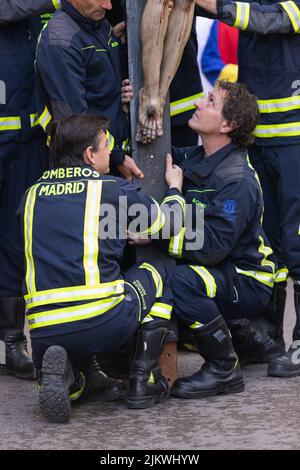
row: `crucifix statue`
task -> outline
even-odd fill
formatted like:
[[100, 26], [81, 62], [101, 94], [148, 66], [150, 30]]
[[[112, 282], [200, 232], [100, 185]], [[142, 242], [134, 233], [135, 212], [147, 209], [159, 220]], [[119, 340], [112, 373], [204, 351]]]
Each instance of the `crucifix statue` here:
[[184, 48], [190, 35], [194, 12], [195, 0], [147, 0], [144, 10], [141, 23], [142, 61], [144, 80], [144, 84], [139, 93], [139, 104], [136, 140], [145, 144], [151, 142], [158, 137], [163, 135], [163, 112], [169, 87], [180, 63]]

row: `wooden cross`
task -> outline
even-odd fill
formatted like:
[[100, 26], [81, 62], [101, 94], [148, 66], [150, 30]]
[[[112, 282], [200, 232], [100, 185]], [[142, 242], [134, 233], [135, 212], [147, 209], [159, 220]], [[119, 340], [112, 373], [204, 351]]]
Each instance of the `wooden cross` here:
[[[141, 20], [146, 2], [146, 0], [126, 0], [129, 73], [129, 79], [134, 91], [134, 97], [131, 103], [130, 111], [131, 121], [131, 134], [133, 157], [145, 175], [143, 180], [139, 181], [144, 191], [154, 197], [158, 202], [162, 201], [167, 188], [165, 181], [165, 162], [166, 154], [171, 152], [171, 143], [170, 120], [169, 101], [166, 103], [163, 122], [164, 128], [164, 135], [156, 139], [153, 143], [145, 145], [136, 142], [135, 138], [138, 112], [138, 93], [143, 85], [143, 76], [141, 54], [141, 42], [140, 38]], [[177, 350], [175, 338], [177, 335], [176, 325], [173, 321], [170, 331], [169, 339], [166, 344], [162, 354], [160, 361], [163, 373], [171, 385], [177, 376]], [[151, 245], [137, 248], [137, 261], [142, 260], [164, 259], [165, 264], [170, 267], [175, 266], [175, 261], [165, 256]]]

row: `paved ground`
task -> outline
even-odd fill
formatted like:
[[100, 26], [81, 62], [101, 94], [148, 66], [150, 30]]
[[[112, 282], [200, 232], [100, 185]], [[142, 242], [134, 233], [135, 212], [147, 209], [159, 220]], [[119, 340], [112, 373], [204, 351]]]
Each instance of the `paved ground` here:
[[[0, 376], [1, 391], [0, 396], [0, 424], [1, 434], [0, 449], [61, 449], [126, 450], [130, 449], [157, 450], [246, 449], [300, 449], [299, 413], [300, 407], [300, 377], [287, 380], [266, 377], [266, 366], [258, 365], [245, 367], [246, 392], [237, 395], [190, 401], [171, 399], [166, 403], [144, 411], [129, 410], [121, 403], [108, 404], [93, 402], [74, 408], [72, 419], [68, 424], [62, 425], [49, 424], [41, 415], [37, 406], [37, 396], [34, 384], [9, 377]], [[198, 370], [199, 356], [191, 353], [179, 353], [179, 376]], [[290, 343], [293, 320], [292, 297], [290, 292], [289, 297], [287, 321], [285, 327], [287, 342]]]

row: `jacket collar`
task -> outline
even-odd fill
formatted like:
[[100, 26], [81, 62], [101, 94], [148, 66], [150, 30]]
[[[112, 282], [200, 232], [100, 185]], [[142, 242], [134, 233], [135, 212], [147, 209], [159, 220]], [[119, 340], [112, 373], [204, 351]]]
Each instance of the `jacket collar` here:
[[105, 18], [97, 22], [91, 20], [81, 15], [78, 10], [71, 5], [68, 0], [61, 0], [61, 6], [63, 11], [64, 11], [83, 27], [85, 29], [90, 31], [91, 30], [96, 30], [100, 29], [101, 25], [105, 19]]
[[229, 143], [210, 156], [205, 158], [204, 155], [204, 150], [202, 146], [199, 147], [199, 153], [194, 159], [188, 160], [183, 161], [182, 166], [184, 172], [189, 173], [194, 173], [201, 177], [206, 177], [210, 175], [220, 163], [224, 159], [226, 158], [228, 154], [237, 149], [236, 145], [232, 143]]

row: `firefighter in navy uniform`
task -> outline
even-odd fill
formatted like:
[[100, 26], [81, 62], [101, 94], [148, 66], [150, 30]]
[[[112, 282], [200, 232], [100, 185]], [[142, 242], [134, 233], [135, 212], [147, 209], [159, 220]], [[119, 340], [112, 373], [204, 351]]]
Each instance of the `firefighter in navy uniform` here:
[[[194, 375], [176, 380], [171, 392], [173, 396], [183, 398], [201, 398], [222, 393], [237, 393], [245, 389], [238, 360], [231, 341], [228, 324], [231, 320], [255, 318], [265, 307], [270, 299], [274, 282], [275, 268], [270, 247], [261, 226], [261, 218], [263, 210], [262, 196], [257, 176], [249, 162], [246, 146], [251, 140], [258, 116], [256, 97], [250, 94], [244, 85], [221, 81], [209, 95], [207, 101], [196, 100], [196, 110], [188, 124], [200, 135], [204, 146], [173, 150], [173, 160], [182, 168], [184, 180], [182, 196], [184, 203], [192, 206], [192, 227], [187, 223], [169, 243], [161, 242], [171, 255], [180, 261], [172, 277], [172, 285], [174, 300], [174, 313], [190, 327], [198, 350], [205, 360], [203, 367]], [[197, 206], [204, 209], [203, 236], [197, 240], [197, 227], [201, 234], [201, 220], [196, 218]], [[274, 347], [274, 341], [269, 339], [269, 348]]]
[[34, 60], [37, 38], [41, 28], [39, 15], [59, 7], [59, 0], [1, 0], [0, 5], [0, 267], [0, 340], [1, 346], [0, 365], [0, 373], [12, 373], [21, 378], [33, 378], [33, 363], [27, 352], [26, 338], [23, 333], [25, 311], [21, 290], [23, 275], [23, 264], [21, 236], [15, 214], [24, 191], [36, 180], [47, 166], [47, 149], [44, 136], [38, 125], [38, 118], [33, 96], [34, 80]]
[[142, 177], [142, 173], [135, 164], [134, 160], [127, 155], [129, 131], [126, 116], [122, 109], [121, 96], [122, 70], [120, 58], [122, 45], [120, 40], [114, 33], [119, 28], [113, 29], [104, 14], [112, 8], [111, 0], [100, 0], [97, 6], [93, 0], [62, 0], [60, 10], [55, 13], [44, 29], [39, 42], [36, 55], [37, 75], [36, 86], [41, 125], [47, 132], [47, 126], [52, 119], [56, 120], [77, 113], [87, 112], [91, 114], [108, 116], [111, 122], [111, 132], [115, 139], [115, 145], [111, 158], [111, 168], [118, 170], [121, 175], [129, 179], [133, 176]]
[[240, 29], [238, 51], [239, 81], [244, 82], [252, 93], [258, 96], [258, 102], [260, 113], [260, 120], [255, 132], [256, 144], [249, 149], [249, 156], [259, 176], [263, 188], [265, 205], [264, 220], [264, 227], [278, 261], [278, 267], [272, 300], [265, 313], [264, 317], [257, 322], [258, 326], [263, 328], [271, 334], [276, 341], [278, 349], [284, 352], [283, 323], [286, 295], [286, 284], [288, 272], [294, 283], [294, 296], [296, 315], [296, 322], [293, 334], [293, 342], [287, 353], [272, 360], [272, 356], [264, 355], [261, 360], [269, 363], [268, 374], [283, 377], [292, 377], [300, 374], [300, 366], [298, 361], [300, 333], [300, 239], [299, 235], [300, 205], [299, 179], [300, 175], [299, 153], [300, 149], [300, 114], [299, 83], [300, 61], [299, 51], [300, 41], [298, 34], [300, 30], [300, 1], [286, 1], [277, 3], [273, 1], [253, 2], [234, 2], [230, 0], [211, 0], [207, 1], [197, 0], [198, 4], [217, 16], [220, 20]]
[[[126, 230], [134, 221], [133, 204], [146, 212], [144, 219], [138, 221], [139, 232], [149, 236], [159, 233], [168, 220], [163, 211], [153, 199], [143, 194], [136, 185], [117, 177], [108, 176], [110, 147], [107, 129], [110, 123], [107, 119], [90, 115], [74, 115], [60, 121], [52, 132], [50, 149], [56, 169], [45, 172], [41, 179], [24, 196], [20, 208], [20, 216], [23, 221], [24, 241], [26, 263], [25, 296], [35, 366], [39, 372], [39, 396], [41, 409], [51, 421], [64, 422], [70, 418], [70, 399], [76, 399], [83, 391], [87, 366], [94, 354], [112, 351], [123, 343], [139, 328], [136, 353], [131, 367], [127, 403], [130, 408], [146, 408], [167, 397], [168, 389], [167, 380], [162, 376], [158, 362], [167, 331], [172, 308], [172, 295], [166, 270], [159, 262], [144, 262], [134, 266], [124, 274], [119, 268], [126, 242]], [[175, 204], [182, 211], [175, 187], [168, 191], [166, 206]]]

